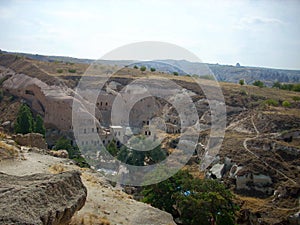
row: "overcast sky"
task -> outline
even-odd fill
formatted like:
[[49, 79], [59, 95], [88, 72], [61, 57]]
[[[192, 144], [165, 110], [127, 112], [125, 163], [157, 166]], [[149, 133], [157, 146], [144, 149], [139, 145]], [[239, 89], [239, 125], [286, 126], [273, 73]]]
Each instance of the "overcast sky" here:
[[185, 48], [196, 54], [204, 62], [235, 65], [238, 61], [241, 65], [270, 67], [277, 68], [300, 69], [300, 1], [204, 1], [149, 0], [115, 1], [78, 1], [74, 0], [68, 1], [20, 1], [0, 0], [0, 49], [5, 50], [39, 54], [58, 55], [96, 59], [113, 49], [128, 43], [143, 41], [160, 41], [169, 42]]

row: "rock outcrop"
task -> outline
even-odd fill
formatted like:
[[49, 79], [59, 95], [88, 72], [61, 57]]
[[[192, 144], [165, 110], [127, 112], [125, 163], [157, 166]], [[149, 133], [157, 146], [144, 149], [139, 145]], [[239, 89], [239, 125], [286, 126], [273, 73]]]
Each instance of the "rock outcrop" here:
[[42, 135], [38, 133], [29, 133], [24, 135], [20, 134], [15, 135], [14, 138], [15, 142], [19, 144], [20, 145], [32, 147], [36, 147], [42, 149], [47, 149], [47, 144]]
[[87, 191], [81, 180], [79, 172], [72, 171], [55, 175], [43, 174], [37, 174], [20, 177], [0, 173], [0, 224], [4, 224], [8, 225], [13, 224], [25, 225], [30, 224], [41, 225], [45, 224], [50, 225], [67, 224], [70, 220], [76, 211], [80, 210], [84, 206], [87, 195]]

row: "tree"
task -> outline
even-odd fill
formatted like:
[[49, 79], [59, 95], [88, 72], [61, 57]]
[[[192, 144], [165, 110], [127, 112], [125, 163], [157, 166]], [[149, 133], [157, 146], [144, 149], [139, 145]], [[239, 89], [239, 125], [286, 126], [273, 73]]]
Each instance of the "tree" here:
[[146, 67], [145, 66], [141, 66], [140, 70], [143, 72], [146, 71]]
[[42, 134], [45, 138], [45, 130], [46, 132], [44, 125], [42, 117], [39, 115], [37, 115], [36, 120], [34, 124], [34, 132]]
[[274, 82], [272, 86], [273, 88], [277, 88], [282, 89], [282, 86], [280, 82], [276, 81], [277, 82]]
[[15, 132], [18, 133], [25, 134], [30, 133], [33, 131], [34, 125], [32, 114], [30, 109], [26, 104], [22, 104], [19, 110], [16, 121], [15, 126]]
[[242, 80], [239, 80], [239, 84], [242, 85], [246, 84], [245, 83], [244, 79], [240, 79]]
[[113, 156], [115, 156], [113, 157], [117, 156], [118, 152], [117, 146], [115, 140], [112, 140], [107, 146], [106, 148], [109, 153]]
[[144, 166], [145, 162], [148, 164], [154, 164], [159, 162], [165, 159], [166, 157], [166, 153], [163, 149], [162, 150], [160, 145], [153, 145], [157, 147], [150, 150], [146, 151], [146, 149], [150, 149], [153, 143], [149, 143], [152, 141], [148, 140], [147, 140], [143, 137], [138, 137], [136, 138], [131, 140], [131, 147], [133, 148], [127, 148], [126, 146], [122, 146], [118, 152], [117, 155], [117, 159], [125, 163], [127, 163], [131, 165], [140, 166]]
[[168, 179], [159, 183], [144, 187], [142, 193], [144, 196], [143, 201], [149, 203], [154, 206], [170, 213], [175, 217], [179, 217], [184, 225], [211, 225], [213, 220], [217, 224], [234, 224], [235, 216], [235, 212], [238, 208], [233, 202], [233, 196], [230, 191], [226, 189], [224, 185], [214, 180], [202, 180], [198, 178], [193, 178], [186, 170], [182, 170]]
[[151, 67], [150, 70], [151, 72], [155, 72], [157, 70], [155, 68]]
[[74, 146], [72, 145], [70, 140], [64, 137], [62, 137], [56, 141], [54, 148], [54, 150], [67, 150], [70, 159], [74, 160], [78, 166], [83, 167], [89, 168], [90, 166], [86, 161], [84, 157], [82, 157], [81, 153], [77, 146]]
[[138, 66], [136, 65], [135, 64], [133, 68], [135, 69], [138, 69]]
[[173, 72], [174, 77], [175, 76], [178, 76], [179, 75], [178, 72]]
[[261, 88], [265, 86], [263, 82], [259, 80], [257, 80], [253, 82], [253, 85]]

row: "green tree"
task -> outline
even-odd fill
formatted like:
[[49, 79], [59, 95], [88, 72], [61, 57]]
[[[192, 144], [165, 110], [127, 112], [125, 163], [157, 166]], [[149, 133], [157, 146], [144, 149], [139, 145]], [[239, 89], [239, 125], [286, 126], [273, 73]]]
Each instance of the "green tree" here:
[[233, 202], [233, 196], [230, 191], [226, 189], [224, 185], [214, 180], [202, 180], [198, 178], [193, 178], [186, 170], [182, 170], [168, 179], [159, 183], [144, 187], [142, 193], [144, 196], [143, 201], [149, 203], [154, 206], [170, 213], [175, 217], [179, 217], [184, 225], [211, 225], [213, 220], [217, 224], [225, 224], [227, 225], [234, 224], [235, 218], [235, 213], [238, 208]]
[[45, 129], [43, 120], [41, 116], [39, 115], [37, 115], [36, 120], [34, 124], [34, 132], [42, 134], [45, 138], [45, 135], [46, 129]]
[[67, 150], [70, 159], [74, 160], [78, 166], [83, 167], [89, 168], [90, 166], [86, 161], [81, 155], [81, 153], [78, 148], [77, 146], [73, 146], [71, 143], [71, 140], [68, 139], [64, 137], [62, 137], [56, 141], [54, 148], [54, 150]]
[[138, 69], [138, 66], [136, 65], [135, 64], [133, 68], [135, 69]]
[[263, 82], [259, 80], [257, 80], [253, 82], [253, 85], [261, 88], [265, 86]]
[[16, 121], [15, 126], [15, 132], [18, 133], [25, 134], [30, 133], [33, 131], [34, 125], [32, 114], [30, 109], [26, 104], [22, 104], [19, 110]]
[[109, 153], [113, 156], [116, 157], [118, 153], [117, 145], [116, 144], [115, 140], [111, 140], [113, 141], [110, 141], [106, 148]]
[[151, 72], [155, 72], [157, 70], [155, 68], [151, 67], [150, 70]]
[[282, 89], [282, 86], [280, 82], [276, 81], [277, 82], [274, 82], [272, 86], [273, 88], [277, 88]]
[[245, 83], [244, 79], [240, 79], [242, 80], [239, 80], [239, 84], [242, 85], [246, 84]]
[[146, 67], [145, 66], [141, 66], [140, 70], [143, 72], [146, 71]]
[[173, 72], [174, 77], [175, 76], [178, 76], [179, 75], [178, 72]]

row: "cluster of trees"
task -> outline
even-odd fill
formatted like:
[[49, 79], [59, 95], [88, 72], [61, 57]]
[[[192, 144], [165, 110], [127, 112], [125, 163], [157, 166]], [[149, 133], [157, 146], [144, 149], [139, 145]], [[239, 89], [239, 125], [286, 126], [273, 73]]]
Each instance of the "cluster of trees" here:
[[215, 180], [194, 178], [185, 170], [181, 170], [173, 176], [166, 180], [159, 183], [144, 187], [142, 193], [144, 197], [143, 201], [172, 214], [174, 218], [179, 218], [182, 224], [187, 225], [199, 225], [224, 224], [228, 225], [235, 224], [235, 214], [238, 209], [237, 205], [234, 204], [233, 200], [233, 196], [230, 191], [226, 189], [224, 185]]
[[295, 91], [300, 92], [300, 83], [296, 84], [281, 84], [281, 83], [277, 81], [277, 82], [274, 83], [272, 87], [275, 88], [283, 89], [284, 90]]
[[109, 153], [116, 158], [124, 163], [137, 166], [144, 166], [145, 163], [150, 165], [153, 164], [157, 163], [164, 160], [167, 156], [165, 151], [163, 149], [162, 150], [160, 145], [158, 145], [154, 148], [148, 151], [140, 151], [143, 149], [149, 149], [148, 147], [150, 146], [150, 142], [148, 141], [143, 137], [138, 137], [131, 141], [131, 146], [133, 146], [133, 148], [128, 148], [127, 146], [123, 145], [121, 147], [117, 147], [116, 143], [114, 140], [109, 143], [106, 148]]
[[[300, 92], [300, 83], [294, 84], [288, 83], [290, 84], [284, 83], [283, 84], [277, 81], [273, 83], [272, 88], [276, 88], [284, 90]], [[262, 81], [258, 80], [257, 80], [253, 82], [253, 85], [255, 86], [262, 87], [260, 88], [265, 87], [265, 85]], [[239, 83], [242, 85], [244, 85], [244, 80], [240, 80]]]
[[42, 117], [39, 115], [36, 116], [36, 118], [34, 118], [30, 109], [26, 104], [22, 104], [19, 110], [16, 121], [15, 126], [15, 132], [18, 133], [25, 134], [33, 132], [43, 134], [41, 135], [45, 136], [45, 129]]
[[[147, 69], [147, 67], [145, 66], [141, 66], [140, 69], [142, 72], [146, 71]], [[157, 70], [155, 68], [151, 67], [150, 70], [151, 72], [155, 72]], [[135, 69], [137, 69], [140, 68], [136, 65], [135, 64], [133, 68]]]
[[[45, 138], [45, 129], [42, 117], [38, 115], [34, 118], [30, 109], [26, 104], [22, 104], [19, 110], [16, 121], [15, 126], [15, 132], [18, 133], [25, 134], [34, 132], [35, 133], [39, 133], [43, 135]], [[69, 158], [74, 160], [79, 167], [90, 167], [88, 163], [86, 161], [82, 156], [77, 146], [73, 146], [70, 140], [66, 138], [62, 137], [55, 142], [54, 150], [59, 150], [63, 149], [68, 151], [69, 157]]]

